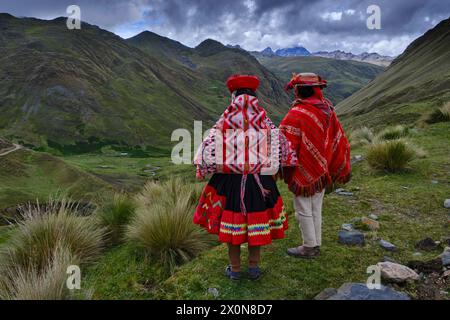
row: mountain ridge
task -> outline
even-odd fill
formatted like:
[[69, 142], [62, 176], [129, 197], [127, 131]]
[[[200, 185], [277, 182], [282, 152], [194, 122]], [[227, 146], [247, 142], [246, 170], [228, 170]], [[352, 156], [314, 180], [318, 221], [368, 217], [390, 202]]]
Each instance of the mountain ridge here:
[[350, 126], [367, 125], [380, 126], [389, 123], [412, 123], [416, 121], [426, 113], [441, 106], [445, 102], [450, 100], [450, 18], [442, 21], [437, 25], [412, 42], [402, 54], [397, 57], [385, 71], [372, 81], [368, 85], [337, 105], [336, 109], [346, 123]]

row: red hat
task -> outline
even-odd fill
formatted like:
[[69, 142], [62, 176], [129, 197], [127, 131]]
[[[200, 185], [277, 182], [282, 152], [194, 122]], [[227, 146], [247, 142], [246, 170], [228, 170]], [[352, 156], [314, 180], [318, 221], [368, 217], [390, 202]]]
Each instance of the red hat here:
[[293, 89], [296, 85], [303, 86], [318, 86], [322, 88], [327, 86], [327, 81], [316, 74], [314, 73], [302, 73], [296, 74], [294, 73], [292, 78], [290, 82], [285, 86], [285, 90], [287, 91]]
[[238, 89], [250, 89], [254, 91], [259, 87], [260, 81], [258, 77], [250, 75], [240, 75], [236, 74], [229, 77], [226, 83], [226, 84], [228, 88], [231, 93], [237, 90]]

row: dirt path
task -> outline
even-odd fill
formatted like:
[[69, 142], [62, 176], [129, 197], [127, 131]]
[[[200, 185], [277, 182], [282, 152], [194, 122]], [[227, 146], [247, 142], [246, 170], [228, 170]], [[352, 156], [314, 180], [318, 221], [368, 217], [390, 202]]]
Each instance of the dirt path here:
[[5, 156], [22, 148], [23, 147], [17, 144], [14, 144], [14, 147], [13, 148], [3, 152], [2, 153], [0, 149], [0, 156]]

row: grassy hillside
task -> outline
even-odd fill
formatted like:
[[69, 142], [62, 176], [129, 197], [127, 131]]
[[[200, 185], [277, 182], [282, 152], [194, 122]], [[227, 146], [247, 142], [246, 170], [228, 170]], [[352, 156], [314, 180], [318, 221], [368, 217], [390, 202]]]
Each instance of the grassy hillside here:
[[114, 189], [108, 183], [69, 164], [60, 159], [45, 153], [37, 152], [26, 149], [21, 149], [4, 156], [0, 156], [0, 211], [5, 208], [30, 201], [34, 202], [37, 198], [41, 201], [47, 201], [49, 196], [59, 194], [65, 194], [76, 199], [88, 200], [99, 193]]
[[376, 65], [361, 62], [337, 60], [318, 57], [270, 57], [260, 56], [259, 61], [270, 70], [277, 74], [285, 83], [291, 79], [292, 73], [307, 72], [313, 72], [318, 74], [327, 79], [329, 85], [325, 92], [326, 96], [334, 103], [337, 103], [348, 97], [356, 91], [360, 89], [368, 83], [384, 70], [384, 68]]
[[[140, 146], [144, 148], [150, 146], [168, 150], [170, 146], [170, 134], [174, 128], [193, 128], [193, 120], [213, 121], [225, 108], [230, 100], [223, 81], [232, 73], [238, 72], [255, 73], [262, 77], [262, 100], [264, 105], [280, 119], [283, 108], [287, 108], [287, 96], [283, 93], [281, 83], [251, 56], [244, 52], [230, 50], [219, 44], [215, 47], [207, 40], [194, 54], [193, 59], [198, 68], [193, 69], [158, 58], [139, 49], [132, 43], [98, 27], [83, 23], [81, 30], [68, 30], [64, 18], [47, 21], [30, 18], [16, 18], [7, 14], [0, 14], [0, 131], [2, 135], [28, 145], [58, 149], [65, 153], [88, 152], [110, 144], [129, 147]], [[214, 52], [208, 51], [211, 46], [215, 48]]]
[[284, 91], [282, 81], [274, 74], [261, 65], [252, 55], [242, 50], [227, 47], [219, 42], [209, 39], [204, 41], [195, 48], [190, 48], [170, 39], [151, 32], [145, 31], [127, 40], [127, 42], [137, 47], [151, 56], [175, 69], [181, 74], [188, 74], [193, 78], [187, 91], [200, 100], [204, 100], [214, 116], [218, 115], [218, 111], [222, 112], [229, 101], [229, 94], [225, 86], [225, 81], [230, 75], [239, 73], [246, 74], [255, 74], [260, 78], [261, 84], [258, 90], [260, 102], [269, 112], [275, 121], [281, 120], [288, 108], [289, 98]]
[[337, 106], [337, 110], [344, 122], [350, 126], [372, 125], [374, 126], [395, 123], [412, 123], [430, 110], [441, 107], [443, 103], [450, 100], [450, 18], [443, 21], [410, 44], [403, 54], [396, 58], [386, 71], [379, 76], [364, 88], [357, 92]]

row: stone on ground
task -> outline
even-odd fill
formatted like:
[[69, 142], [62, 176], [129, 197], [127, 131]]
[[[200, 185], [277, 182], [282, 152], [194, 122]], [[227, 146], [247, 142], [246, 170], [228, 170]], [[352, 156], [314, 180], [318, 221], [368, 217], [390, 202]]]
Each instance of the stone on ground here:
[[430, 237], [426, 237], [428, 238], [423, 239], [416, 243], [416, 248], [420, 250], [427, 251], [432, 251], [438, 249], [440, 245]]
[[366, 284], [360, 283], [345, 283], [336, 291], [338, 292], [326, 300], [411, 300], [407, 294], [393, 290], [392, 288], [388, 287], [382, 285], [380, 289], [369, 289]]
[[450, 199], [446, 199], [444, 202], [444, 207], [446, 208], [450, 208]]
[[408, 267], [420, 273], [429, 274], [434, 272], [439, 273], [442, 271], [443, 264], [440, 258], [436, 258], [428, 261], [411, 261], [407, 263]]
[[379, 243], [381, 247], [385, 249], [385, 250], [392, 251], [396, 251], [397, 249], [397, 247], [393, 244], [389, 242], [382, 239]]
[[342, 227], [342, 230], [348, 231], [352, 231], [353, 229], [353, 225], [348, 223], [344, 223], [346, 224], [342, 224], [341, 229]]
[[440, 255], [443, 266], [450, 266], [450, 247], [446, 247], [448, 248], [445, 248], [444, 252]]
[[381, 262], [376, 265], [380, 268], [381, 276], [382, 278], [389, 282], [402, 283], [408, 281], [414, 281], [419, 280], [419, 275], [415, 271], [408, 267], [400, 264], [389, 262]]
[[352, 231], [347, 231], [343, 230], [338, 233], [339, 243], [349, 245], [363, 245], [364, 243], [364, 234], [361, 232], [356, 230]]
[[361, 220], [361, 223], [366, 226], [369, 230], [374, 231], [379, 230], [380, 226], [380, 224], [378, 221], [365, 217], [364, 216]]

